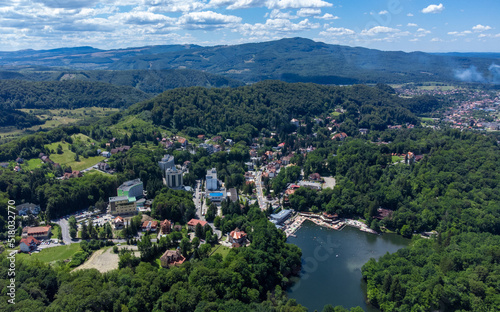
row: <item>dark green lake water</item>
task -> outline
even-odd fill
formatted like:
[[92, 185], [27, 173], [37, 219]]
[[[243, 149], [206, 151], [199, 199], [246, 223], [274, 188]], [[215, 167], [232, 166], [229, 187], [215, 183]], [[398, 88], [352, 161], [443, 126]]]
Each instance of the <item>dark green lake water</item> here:
[[361, 267], [371, 258], [378, 258], [388, 252], [393, 253], [409, 244], [410, 240], [394, 234], [377, 235], [366, 233], [350, 227], [346, 227], [341, 231], [337, 231], [318, 226], [307, 220], [296, 233], [297, 238], [289, 237], [287, 242], [295, 244], [302, 249], [302, 270], [294, 285], [288, 290], [289, 298], [293, 298], [311, 311], [317, 310], [321, 311], [326, 304], [341, 305], [347, 308], [359, 306], [366, 311], [379, 311], [373, 307], [366, 304], [365, 299], [366, 286], [362, 280]]

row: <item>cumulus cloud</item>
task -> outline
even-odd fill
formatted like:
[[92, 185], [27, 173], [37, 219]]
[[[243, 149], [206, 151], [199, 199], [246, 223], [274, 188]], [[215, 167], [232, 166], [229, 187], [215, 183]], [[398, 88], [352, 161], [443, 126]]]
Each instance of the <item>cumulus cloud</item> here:
[[376, 26], [368, 30], [366, 30], [366, 29], [361, 32], [361, 35], [372, 36], [374, 36], [380, 34], [395, 33], [401, 31], [398, 29], [396, 29], [384, 26]]
[[335, 20], [340, 18], [340, 17], [332, 15], [333, 14], [326, 13], [322, 16], [314, 16], [314, 18], [318, 19], [331, 20]]
[[493, 28], [489, 26], [484, 26], [480, 24], [477, 25], [472, 28], [472, 29], [477, 32], [481, 32], [485, 31], [490, 30]]
[[239, 31], [243, 34], [249, 36], [271, 36], [277, 34], [291, 33], [301, 31], [312, 29], [321, 27], [316, 23], [311, 23], [307, 18], [297, 23], [294, 23], [287, 19], [267, 19], [265, 23], [261, 23], [251, 24], [246, 23], [241, 25]]
[[442, 12], [445, 8], [443, 4], [441, 3], [438, 5], [432, 4], [423, 9], [422, 10], [421, 12], [425, 14], [432, 13], [438, 13]]
[[410, 17], [415, 16], [411, 13], [408, 13], [407, 16]]
[[208, 6], [218, 7], [222, 7], [226, 6], [226, 8], [231, 10], [236, 9], [241, 9], [257, 7], [266, 7], [270, 9], [290, 9], [313, 8], [331, 7], [334, 6], [330, 3], [322, 0], [238, 0], [234, 1], [226, 0], [210, 0]]
[[446, 34], [450, 35], [455, 36], [465, 36], [471, 34], [472, 32], [468, 30], [460, 32], [456, 31], [449, 32]]
[[355, 31], [352, 30], [347, 28], [341, 27], [337, 28], [329, 28], [324, 31], [320, 32], [319, 34], [323, 36], [350, 36], [355, 35]]
[[383, 10], [378, 13], [380, 15], [384, 15], [390, 13], [386, 10]]
[[35, 0], [32, 2], [40, 3], [50, 8], [57, 8], [76, 9], [80, 8], [91, 7], [99, 1], [100, 0], [68, 0], [70, 1], [62, 0]]
[[125, 13], [119, 13], [113, 16], [112, 19], [124, 24], [145, 25], [167, 24], [171, 24], [171, 25], [175, 24], [176, 19], [165, 16], [165, 15], [148, 12], [129, 12]]
[[206, 4], [200, 1], [196, 0], [142, 0], [143, 9], [145, 9], [151, 12], [159, 13], [164, 12], [189, 12], [204, 9], [206, 6]]
[[297, 16], [304, 17], [312, 16], [321, 14], [321, 9], [307, 8], [301, 8], [301, 9], [297, 11]]
[[193, 12], [187, 13], [183, 15], [179, 18], [178, 24], [185, 28], [190, 29], [209, 29], [220, 28], [228, 25], [229, 24], [237, 24], [241, 22], [242, 18], [237, 16], [229, 15], [225, 15], [211, 11], [204, 11], [202, 12]]
[[414, 23], [408, 23], [407, 26], [410, 27], [418, 27], [418, 25]]

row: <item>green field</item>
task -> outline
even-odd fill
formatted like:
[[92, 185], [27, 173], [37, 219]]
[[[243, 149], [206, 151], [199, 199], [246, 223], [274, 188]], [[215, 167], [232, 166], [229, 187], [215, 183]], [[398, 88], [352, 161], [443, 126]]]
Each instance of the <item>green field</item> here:
[[21, 136], [27, 133], [31, 133], [39, 130], [40, 128], [45, 129], [51, 129], [63, 125], [72, 124], [84, 120], [90, 120], [103, 117], [119, 111], [119, 109], [115, 108], [87, 107], [88, 108], [68, 109], [52, 109], [48, 110], [34, 109], [18, 109], [21, 111], [28, 113], [32, 113], [40, 119], [44, 121], [44, 124], [31, 127], [23, 130], [12, 127], [6, 127], [0, 128], [0, 138], [9, 138], [9, 139]]
[[47, 144], [46, 147], [50, 149], [56, 151], [59, 143], [62, 147], [63, 154], [57, 154], [55, 153], [50, 155], [50, 159], [56, 163], [63, 165], [71, 166], [72, 170], [80, 170], [85, 169], [94, 165], [105, 159], [105, 157], [101, 156], [94, 156], [86, 158], [82, 156], [79, 157], [80, 161], [75, 161], [75, 153], [69, 150], [69, 143], [65, 142], [54, 142], [56, 143]]
[[23, 169], [26, 170], [33, 170], [42, 166], [43, 162], [38, 158], [33, 158], [35, 159], [25, 160], [23, 165], [22, 166]]
[[[211, 253], [213, 252], [213, 254], [211, 255], [219, 254], [224, 258], [226, 257], [231, 249], [231, 248], [225, 246], [219, 245], [217, 245], [212, 248]], [[215, 253], [214, 251], [215, 249]]]
[[16, 257], [20, 259], [37, 259], [43, 262], [55, 262], [61, 260], [65, 260], [71, 258], [76, 252], [81, 251], [80, 244], [71, 244], [67, 245], [63, 245], [55, 247], [45, 248], [39, 253], [34, 253], [30, 255], [22, 253], [18, 254]]
[[391, 156], [391, 162], [394, 163], [398, 162], [404, 159], [404, 157], [400, 156]]

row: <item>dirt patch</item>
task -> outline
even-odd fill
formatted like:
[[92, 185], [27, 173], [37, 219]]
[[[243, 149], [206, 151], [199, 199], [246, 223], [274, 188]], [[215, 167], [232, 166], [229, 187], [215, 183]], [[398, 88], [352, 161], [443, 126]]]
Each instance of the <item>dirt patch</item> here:
[[[85, 263], [78, 267], [73, 270], [73, 271], [93, 268], [98, 270], [99, 272], [104, 273], [118, 268], [119, 257], [118, 254], [113, 253], [113, 249], [114, 248], [110, 247], [106, 249], [101, 249], [94, 252], [90, 258]], [[122, 249], [126, 248], [130, 250], [134, 250], [135, 256], [139, 257], [140, 255], [137, 246], [121, 246], [118, 248]]]

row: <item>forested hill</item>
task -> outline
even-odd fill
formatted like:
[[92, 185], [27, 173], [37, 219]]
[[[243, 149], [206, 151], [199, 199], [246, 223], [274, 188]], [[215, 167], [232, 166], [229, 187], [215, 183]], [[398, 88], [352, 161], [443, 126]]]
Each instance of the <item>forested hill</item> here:
[[358, 85], [347, 87], [339, 87], [300, 83], [291, 84], [278, 81], [263, 81], [250, 86], [235, 88], [181, 88], [168, 91], [150, 100], [132, 106], [125, 114], [132, 115], [150, 111], [152, 123], [196, 134], [196, 126], [200, 133], [214, 134], [233, 129], [248, 124], [258, 129], [281, 129], [286, 131], [293, 127], [290, 123], [291, 118], [311, 118], [343, 108], [347, 112], [338, 118], [338, 122], [345, 121], [344, 126], [347, 133], [355, 133], [359, 127], [381, 130], [387, 128], [387, 125], [406, 123], [419, 124], [415, 114], [432, 109], [436, 104], [433, 98], [422, 98], [404, 99], [396, 96], [391, 88], [384, 85], [373, 87]]
[[402, 83], [428, 81], [457, 82], [455, 75], [457, 70], [465, 70], [474, 65], [485, 77], [489, 75], [488, 67], [499, 60], [497, 54], [473, 55], [439, 55], [420, 52], [383, 51], [372, 49], [327, 44], [302, 38], [289, 38], [274, 41], [227, 46], [204, 47], [192, 45], [146, 47], [120, 50], [96, 51], [87, 47], [63, 50], [37, 51], [0, 52], [0, 66], [37, 66], [60, 67], [83, 70], [96, 69], [126, 70], [135, 69], [157, 70], [166, 69], [189, 69], [200, 70], [249, 83], [270, 79], [276, 79], [289, 82], [310, 82], [326, 84], [380, 83]]
[[141, 91], [131, 87], [122, 87], [100, 82], [71, 81], [51, 82], [37, 82], [17, 80], [0, 80], [0, 108], [4, 109], [35, 108], [45, 109], [91, 107], [90, 106], [121, 108], [129, 106], [134, 103], [150, 98], [151, 96]]
[[125, 86], [134, 87], [144, 92], [149, 93], [158, 94], [167, 90], [182, 87], [200, 86], [207, 87], [235, 87], [243, 85], [242, 82], [222, 76], [196, 70], [184, 69], [144, 70], [125, 70], [121, 71], [105, 70], [83, 70], [79, 71], [71, 70], [52, 70], [32, 68], [31, 70], [23, 70], [22, 72], [10, 71], [5, 70], [0, 72], [0, 79], [13, 79], [33, 81], [66, 81], [71, 80], [101, 82], [108, 83], [119, 86]]

